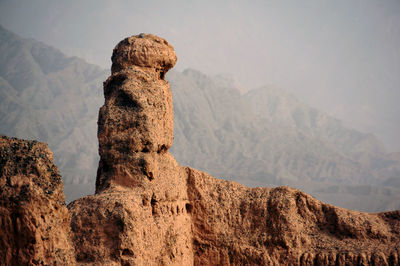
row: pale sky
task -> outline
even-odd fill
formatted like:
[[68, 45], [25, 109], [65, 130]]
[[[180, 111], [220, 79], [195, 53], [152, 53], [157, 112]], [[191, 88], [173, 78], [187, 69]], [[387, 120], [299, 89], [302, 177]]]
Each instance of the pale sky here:
[[31, 37], [57, 48], [69, 55], [75, 55], [109, 69], [112, 50], [118, 41], [128, 36], [143, 32], [156, 34], [166, 39], [175, 47], [178, 57], [177, 71], [190, 67], [211, 75], [232, 73], [245, 88], [252, 89], [269, 83], [289, 90], [304, 102], [334, 115], [351, 127], [376, 134], [390, 151], [400, 151], [400, 67], [400, 0], [374, 1], [366, 0], [262, 1], [188, 1], [69, 0], [0, 0], [0, 24], [23, 37]]

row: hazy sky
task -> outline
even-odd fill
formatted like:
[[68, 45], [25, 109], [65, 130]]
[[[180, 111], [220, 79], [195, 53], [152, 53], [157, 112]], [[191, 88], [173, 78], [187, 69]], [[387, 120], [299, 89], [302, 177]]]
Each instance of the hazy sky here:
[[129, 1], [83, 0], [79, 1], [51, 0], [0, 0], [0, 24], [24, 37], [31, 37], [58, 48], [68, 55], [75, 55], [109, 69], [112, 49], [121, 38], [143, 32], [153, 33], [165, 38], [174, 46], [178, 55], [177, 71], [189, 67], [197, 69], [207, 74], [231, 73], [249, 90], [266, 84], [273, 84], [291, 91], [303, 101], [328, 112], [343, 120], [347, 125], [365, 132], [375, 133], [385, 143], [388, 150], [400, 151], [400, 0], [370, 1], [364, 0], [264, 1]]

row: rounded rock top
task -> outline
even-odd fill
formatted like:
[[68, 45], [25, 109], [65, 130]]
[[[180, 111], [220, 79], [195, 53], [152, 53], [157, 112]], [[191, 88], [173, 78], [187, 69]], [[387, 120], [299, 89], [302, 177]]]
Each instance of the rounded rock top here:
[[141, 34], [132, 36], [125, 39], [118, 43], [116, 47], [114, 48], [112, 58], [112, 74], [128, 68], [133, 65], [141, 67], [152, 68], [156, 70], [165, 73], [175, 65], [177, 60], [177, 57], [173, 47], [164, 39], [154, 35], [141, 33]]

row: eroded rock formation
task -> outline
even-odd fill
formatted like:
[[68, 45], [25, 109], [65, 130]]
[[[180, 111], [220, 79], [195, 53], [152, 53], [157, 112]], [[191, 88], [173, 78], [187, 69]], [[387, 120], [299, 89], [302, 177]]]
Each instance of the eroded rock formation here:
[[101, 159], [99, 167], [96, 185], [97, 192], [114, 185], [121, 185], [129, 187], [135, 187], [144, 182], [139, 176], [151, 181], [157, 174], [155, 170], [159, 160], [172, 145], [173, 137], [173, 118], [172, 95], [168, 82], [164, 80], [165, 73], [175, 64], [177, 59], [173, 48], [164, 40], [153, 35], [140, 34], [121, 41], [114, 50], [112, 58], [112, 74], [107, 80], [104, 85], [105, 105], [100, 109], [98, 124], [99, 152]]
[[[237, 183], [217, 179], [203, 172], [187, 167], [180, 167], [168, 150], [173, 142], [173, 118], [171, 92], [168, 84], [164, 79], [165, 74], [176, 62], [175, 52], [168, 42], [154, 35], [140, 34], [121, 41], [114, 50], [112, 58], [112, 74], [104, 84], [105, 102], [99, 113], [98, 130], [100, 160], [96, 183], [96, 194], [76, 200], [68, 206], [71, 217], [71, 226], [77, 264], [84, 265], [306, 265], [398, 265], [400, 252], [400, 211], [375, 214], [362, 213], [339, 208], [323, 203], [300, 191], [286, 187], [270, 188], [247, 188]], [[11, 223], [20, 226], [21, 222], [10, 222], [2, 216], [1, 230], [11, 239], [20, 232]], [[15, 206], [22, 200], [11, 201], [22, 189], [17, 186], [11, 193], [1, 191], [3, 206]], [[2, 164], [2, 189], [13, 183], [7, 179], [9, 169]], [[34, 212], [47, 211], [53, 216], [64, 207], [49, 209], [35, 205]], [[19, 252], [19, 246], [12, 246], [4, 252], [9, 259]], [[36, 184], [44, 192], [36, 198], [47, 197], [47, 182]], [[25, 169], [25, 163], [17, 165], [16, 169]], [[25, 182], [36, 182], [34, 175]], [[13, 212], [15, 207], [6, 209]], [[65, 248], [69, 244], [65, 239]]]
[[397, 264], [399, 255], [400, 213], [369, 214], [350, 211], [325, 204], [297, 190], [285, 187], [275, 188], [247, 188], [234, 182], [219, 180], [199, 171], [178, 165], [168, 151], [172, 144], [173, 134], [173, 118], [171, 92], [168, 84], [164, 79], [164, 74], [177, 62], [173, 47], [166, 41], [153, 35], [142, 34], [125, 39], [116, 46], [112, 58], [112, 74], [104, 84], [105, 104], [100, 110], [98, 133], [101, 159], [97, 176], [96, 195], [80, 199], [69, 206], [72, 216], [72, 229], [74, 233], [78, 261], [84, 263], [130, 264], [134, 265], [153, 264], [183, 265], [302, 264], [338, 265], [353, 264]]
[[152, 264], [166, 264], [189, 265], [193, 264], [193, 255], [191, 231], [191, 218], [186, 207], [189, 203], [187, 191], [187, 171], [180, 167], [168, 150], [172, 146], [173, 134], [173, 122], [172, 95], [168, 84], [164, 79], [164, 74], [176, 63], [176, 55], [171, 45], [166, 41], [153, 35], [140, 34], [124, 40], [115, 47], [112, 59], [112, 74], [104, 84], [105, 103], [99, 113], [98, 131], [100, 160], [96, 184], [96, 190], [98, 194], [75, 201], [69, 206], [72, 216], [72, 229], [75, 234], [75, 242], [78, 262], [112, 264], [129, 263], [137, 265]]
[[74, 248], [71, 242], [70, 219], [65, 203], [62, 182], [57, 168], [53, 163], [53, 156], [46, 144], [35, 141], [26, 141], [0, 136], [0, 265], [71, 265], [75, 264]]

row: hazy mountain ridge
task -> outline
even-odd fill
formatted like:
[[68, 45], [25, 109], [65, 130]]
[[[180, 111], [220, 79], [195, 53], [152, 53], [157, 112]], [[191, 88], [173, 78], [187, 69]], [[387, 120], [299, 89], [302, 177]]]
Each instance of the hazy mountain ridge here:
[[[300, 103], [291, 95], [278, 88], [265, 87], [242, 95], [243, 89], [229, 78], [211, 78], [197, 71], [188, 69], [183, 72], [171, 72], [167, 75], [173, 94], [175, 123], [174, 128], [174, 144], [171, 151], [180, 163], [204, 170], [217, 177], [228, 178], [250, 185], [265, 186], [284, 184], [299, 187], [324, 200], [342, 206], [371, 211], [382, 210], [386, 208], [400, 208], [400, 190], [395, 188], [382, 188], [374, 185], [395, 186], [399, 181], [400, 165], [398, 156], [386, 154], [380, 142], [373, 136], [344, 128], [339, 121], [317, 110]], [[96, 133], [98, 109], [103, 102], [102, 84], [109, 72], [75, 57], [67, 57], [57, 50], [36, 41], [23, 39], [5, 30], [0, 28], [0, 96], [0, 134], [44, 141], [48, 142], [55, 155], [55, 161], [64, 179], [67, 199], [71, 199], [94, 190], [94, 180], [98, 162]], [[360, 187], [372, 187], [366, 196], [350, 193]], [[341, 194], [339, 198], [332, 196]], [[355, 204], [355, 198], [360, 200]]]
[[[341, 121], [322, 112], [299, 102], [294, 96], [280, 88], [272, 86], [266, 86], [259, 89], [253, 90], [247, 93], [244, 97], [253, 104], [253, 109], [256, 114], [273, 121], [277, 121], [281, 124], [286, 124], [308, 135], [319, 138], [330, 143], [344, 152], [353, 154], [360, 149], [364, 152], [385, 153], [383, 145], [373, 134], [365, 134], [358, 131], [349, 129], [344, 127]], [[362, 146], [363, 143], [370, 146]]]
[[[278, 178], [300, 180], [326, 180], [357, 184], [361, 183], [382, 182], [375, 176], [366, 177], [365, 173], [376, 169], [365, 162], [374, 157], [386, 157], [383, 145], [373, 136], [344, 128], [338, 120], [300, 103], [291, 95], [279, 89], [266, 87], [249, 92], [243, 96], [233, 88], [220, 87], [213, 79], [193, 70], [186, 70], [181, 74], [172, 72], [168, 78], [174, 93], [176, 118], [175, 129], [175, 144], [173, 148], [179, 161], [210, 171], [215, 175], [221, 175], [222, 172], [243, 182], [247, 179], [265, 180], [275, 184]], [[239, 163], [226, 165], [227, 161]], [[262, 167], [256, 167], [257, 163], [261, 163]], [[202, 156], [207, 153], [215, 156]], [[364, 156], [358, 155], [361, 150]], [[193, 148], [193, 143], [199, 144]], [[386, 159], [385, 163], [391, 163]]]
[[[341, 157], [371, 171], [378, 171], [391, 165], [398, 162], [393, 161], [386, 153], [383, 145], [374, 135], [362, 133], [358, 131], [344, 127], [341, 121], [327, 114], [316, 109], [303, 104], [282, 89], [270, 86], [251, 91], [244, 96], [251, 103], [256, 114], [278, 124], [285, 125], [301, 134], [311, 137], [314, 141], [325, 147], [329, 150], [332, 150]], [[364, 177], [353, 181], [360, 182], [367, 180], [370, 183], [380, 183], [379, 177], [373, 178], [367, 178], [365, 173], [361, 173]]]

